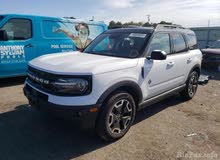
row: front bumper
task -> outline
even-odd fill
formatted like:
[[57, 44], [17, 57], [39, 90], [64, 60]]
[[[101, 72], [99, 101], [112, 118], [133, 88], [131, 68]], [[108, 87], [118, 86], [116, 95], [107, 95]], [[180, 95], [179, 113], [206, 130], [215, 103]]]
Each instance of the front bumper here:
[[82, 120], [86, 123], [90, 125], [94, 125], [100, 105], [94, 105], [74, 106], [70, 106], [60, 105], [54, 104], [48, 101], [48, 95], [47, 95], [36, 90], [29, 85], [27, 84], [25, 84], [25, 86], [23, 90], [25, 95], [29, 101], [29, 104], [35, 108], [46, 112], [65, 119], [71, 119], [76, 120], [74, 119]]

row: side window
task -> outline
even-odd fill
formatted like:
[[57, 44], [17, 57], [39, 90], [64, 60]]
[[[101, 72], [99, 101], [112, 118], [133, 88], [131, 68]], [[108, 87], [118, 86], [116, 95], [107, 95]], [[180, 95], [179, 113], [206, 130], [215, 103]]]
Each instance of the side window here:
[[168, 54], [171, 53], [170, 44], [170, 37], [168, 33], [156, 33], [154, 36], [152, 41], [150, 45], [150, 52], [152, 52], [154, 50], [159, 50], [164, 51]]
[[174, 52], [177, 53], [183, 52], [186, 51], [187, 48], [186, 45], [185, 41], [182, 35], [180, 34], [173, 34], [172, 36], [174, 48]]
[[7, 32], [8, 38], [10, 40], [24, 40], [28, 39], [32, 37], [32, 27], [31, 20], [25, 19], [12, 19], [10, 20], [1, 28]]
[[197, 47], [197, 40], [195, 35], [194, 35], [189, 34], [185, 35], [189, 48], [190, 49], [196, 49]]

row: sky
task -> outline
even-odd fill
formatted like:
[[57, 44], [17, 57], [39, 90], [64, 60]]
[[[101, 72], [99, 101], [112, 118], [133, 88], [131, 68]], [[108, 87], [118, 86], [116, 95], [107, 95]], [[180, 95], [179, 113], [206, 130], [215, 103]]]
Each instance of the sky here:
[[150, 21], [156, 23], [162, 21], [166, 21], [181, 25], [185, 27], [208, 26], [208, 22], [210, 21], [210, 26], [220, 26], [220, 0], [39, 0], [35, 1], [27, 0], [0, 0], [1, 7], [0, 14], [14, 13], [19, 14], [27, 14], [48, 16], [61, 17], [66, 17], [73, 16], [77, 18], [89, 20], [94, 16], [96, 21], [103, 21], [107, 23], [112, 20], [116, 21], [127, 22], [132, 21], [137, 22], [141, 21], [146, 22], [147, 20], [147, 15], [150, 15]]

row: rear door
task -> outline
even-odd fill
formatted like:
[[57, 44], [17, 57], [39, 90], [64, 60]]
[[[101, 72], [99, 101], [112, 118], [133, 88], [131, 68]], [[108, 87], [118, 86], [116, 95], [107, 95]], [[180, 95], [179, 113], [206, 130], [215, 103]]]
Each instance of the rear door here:
[[28, 61], [32, 59], [34, 57], [35, 53], [35, 46], [33, 38], [34, 35], [33, 30], [33, 23], [32, 19], [27, 17], [22, 17], [24, 18], [10, 18], [1, 28], [1, 30], [5, 30], [7, 34], [8, 38], [8, 41], [0, 41], [0, 66], [1, 70], [0, 73], [0, 77], [5, 77], [21, 75], [26, 73], [27, 65]]
[[174, 59], [175, 59], [176, 65], [176, 73], [177, 81], [176, 81], [178, 85], [184, 84], [188, 76], [188, 74], [192, 67], [192, 60], [193, 62], [192, 55], [194, 54], [191, 54], [190, 50], [187, 45], [185, 37], [182, 33], [173, 33], [172, 32], [171, 37], [173, 44], [173, 53], [170, 55], [168, 55]]

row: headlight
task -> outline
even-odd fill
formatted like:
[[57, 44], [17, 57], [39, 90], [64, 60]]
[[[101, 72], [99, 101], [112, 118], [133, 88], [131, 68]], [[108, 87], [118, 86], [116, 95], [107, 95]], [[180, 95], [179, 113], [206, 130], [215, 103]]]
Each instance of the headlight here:
[[58, 93], [65, 94], [80, 95], [88, 93], [89, 87], [90, 89], [89, 82], [87, 79], [77, 78], [73, 78], [67, 79], [61, 78], [63, 79], [58, 79], [58, 80], [52, 83], [52, 84], [54, 87], [55, 92]]

